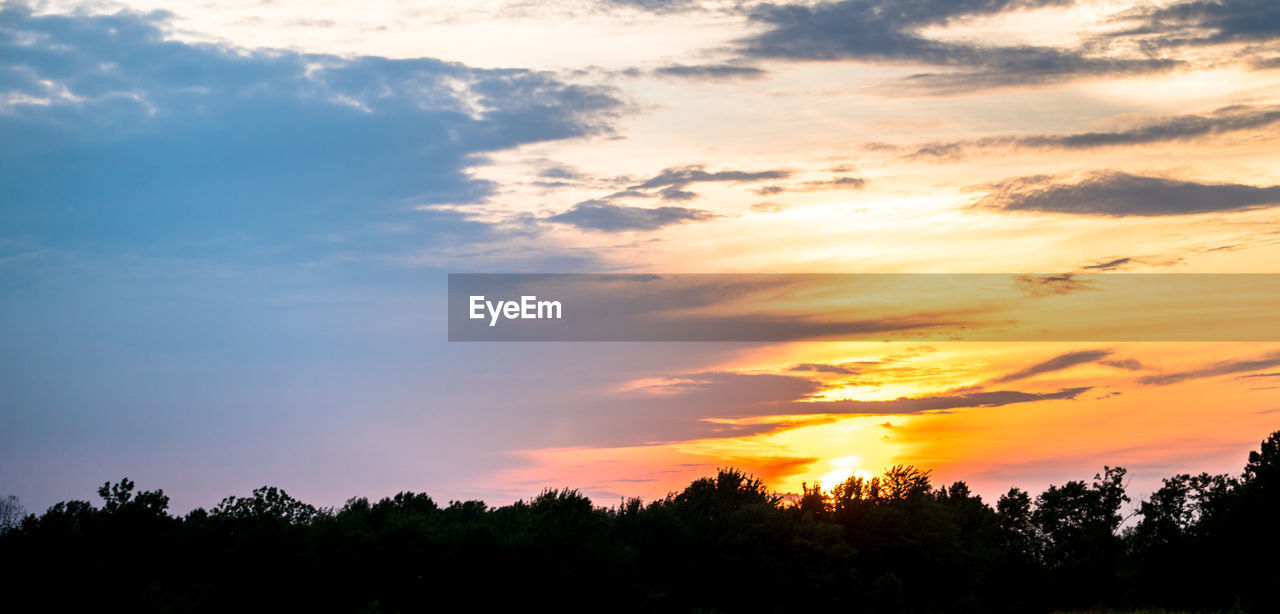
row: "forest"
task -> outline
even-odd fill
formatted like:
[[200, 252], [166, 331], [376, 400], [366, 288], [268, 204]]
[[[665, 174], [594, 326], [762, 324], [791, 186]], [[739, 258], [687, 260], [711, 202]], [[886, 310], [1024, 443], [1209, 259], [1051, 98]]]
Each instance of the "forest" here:
[[854, 477], [828, 488], [807, 485], [800, 496], [783, 497], [740, 470], [723, 469], [657, 501], [627, 500], [612, 508], [600, 507], [576, 490], [546, 490], [534, 498], [495, 508], [478, 501], [437, 502], [426, 494], [405, 492], [375, 502], [355, 497], [339, 508], [315, 508], [271, 486], [178, 516], [171, 513], [163, 490], [139, 491], [129, 479], [102, 485], [97, 503], [67, 500], [40, 514], [7, 516], [0, 539], [0, 578], [13, 611], [113, 610], [155, 612], [245, 611], [420, 612], [440, 609], [679, 612], [794, 612], [815, 609], [868, 613], [1118, 611], [1280, 612], [1280, 434], [1277, 430], [1251, 452], [1240, 475], [1173, 475], [1145, 500], [1130, 501], [1124, 468], [1106, 467], [1090, 479], [1050, 486], [1036, 496], [1014, 487], [990, 505], [961, 482], [934, 485], [927, 470], [898, 465], [871, 479]]

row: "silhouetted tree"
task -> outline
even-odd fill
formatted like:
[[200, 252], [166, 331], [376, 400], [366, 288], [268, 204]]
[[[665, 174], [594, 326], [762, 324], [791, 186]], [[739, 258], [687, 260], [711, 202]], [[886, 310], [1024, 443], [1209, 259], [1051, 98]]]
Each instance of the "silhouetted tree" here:
[[25, 510], [17, 496], [13, 495], [9, 495], [3, 499], [0, 499], [0, 533], [4, 533], [11, 529], [16, 528], [22, 521], [25, 516]]
[[442, 595], [482, 596], [485, 609], [527, 609], [530, 599], [552, 587], [573, 587], [569, 597], [555, 601], [555, 610], [702, 611], [784, 612], [817, 609], [875, 612], [1047, 612], [1072, 608], [1153, 606], [1214, 611], [1276, 612], [1277, 562], [1267, 555], [1277, 547], [1280, 435], [1277, 431], [1250, 455], [1240, 477], [1183, 474], [1166, 478], [1160, 488], [1138, 504], [1136, 524], [1119, 535], [1125, 470], [1107, 467], [1092, 480], [1050, 486], [1036, 498], [1015, 487], [988, 506], [963, 481], [933, 488], [927, 471], [898, 465], [873, 478], [851, 477], [827, 491], [805, 484], [799, 497], [789, 502], [740, 469], [723, 469], [655, 502], [627, 499], [614, 509], [600, 509], [578, 490], [546, 490], [535, 497], [496, 508], [479, 501], [453, 501], [442, 507], [427, 495], [404, 492], [378, 501], [353, 496], [339, 509], [318, 509], [269, 486], [175, 519], [163, 491], [138, 491], [128, 478], [98, 488], [101, 504], [67, 500], [0, 532], [0, 571], [19, 610], [75, 611], [101, 608], [104, 594], [120, 610], [180, 612], [263, 610], [414, 612], [437, 608]]
[[1125, 493], [1123, 481], [1126, 471], [1122, 468], [1105, 467], [1103, 473], [1096, 475], [1091, 486], [1076, 480], [1061, 486], [1051, 486], [1037, 498], [1031, 518], [1039, 537], [1042, 560], [1054, 582], [1050, 590], [1058, 602], [1074, 606], [1085, 606], [1107, 600], [1113, 596], [1117, 565], [1122, 549], [1122, 542], [1117, 532], [1122, 520], [1120, 509], [1129, 499]]

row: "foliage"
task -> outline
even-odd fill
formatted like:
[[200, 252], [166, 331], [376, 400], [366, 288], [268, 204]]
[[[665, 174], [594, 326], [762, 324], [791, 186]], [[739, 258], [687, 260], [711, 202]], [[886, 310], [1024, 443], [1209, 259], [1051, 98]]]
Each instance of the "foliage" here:
[[827, 490], [806, 484], [794, 502], [768, 490], [762, 480], [735, 469], [723, 469], [655, 502], [627, 499], [613, 509], [598, 508], [577, 489], [549, 489], [530, 499], [495, 508], [478, 501], [452, 501], [442, 507], [426, 494], [406, 492], [378, 500], [351, 498], [340, 509], [318, 509], [269, 486], [175, 518], [162, 490], [138, 492], [128, 478], [99, 487], [100, 505], [72, 500], [24, 517], [15, 496], [6, 500], [1, 576], [17, 609], [70, 610], [101, 608], [106, 598], [118, 610], [176, 612], [294, 610], [365, 612], [417, 612], [437, 609], [445, 595], [471, 599], [484, 610], [543, 607], [558, 610], [785, 612], [822, 608], [858, 612], [1047, 612], [1065, 609], [1193, 609], [1199, 611], [1277, 611], [1277, 513], [1280, 509], [1280, 436], [1278, 431], [1251, 454], [1241, 476], [1175, 474], [1135, 507], [1134, 522], [1126, 523], [1126, 470], [1107, 466], [1091, 480], [1051, 486], [1036, 496], [1014, 487], [989, 506], [963, 482], [934, 486], [928, 471], [899, 464], [872, 478], [853, 476]]

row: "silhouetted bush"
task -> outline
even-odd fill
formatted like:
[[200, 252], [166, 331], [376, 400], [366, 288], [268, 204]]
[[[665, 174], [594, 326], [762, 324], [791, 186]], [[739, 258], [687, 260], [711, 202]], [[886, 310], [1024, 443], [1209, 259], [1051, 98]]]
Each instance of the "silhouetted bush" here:
[[808, 484], [793, 502], [767, 490], [762, 481], [732, 468], [695, 481], [682, 491], [648, 503], [633, 498], [612, 509], [599, 508], [577, 490], [547, 490], [532, 499], [493, 509], [480, 501], [451, 502], [443, 508], [425, 494], [403, 493], [374, 502], [354, 497], [339, 509], [318, 509], [269, 486], [175, 518], [162, 491], [139, 491], [129, 479], [98, 488], [101, 505], [72, 500], [7, 523], [0, 537], [0, 574], [15, 611], [111, 610], [165, 612], [247, 611], [422, 612], [459, 600], [480, 610], [786, 612], [816, 609], [856, 612], [1045, 612], [1061, 609], [1156, 607], [1277, 612], [1280, 487], [1280, 436], [1277, 431], [1252, 453], [1242, 475], [1174, 475], [1136, 508], [1135, 522], [1124, 528], [1125, 469], [1106, 467], [1091, 480], [1051, 486], [1036, 497], [1016, 488], [1001, 496], [993, 509], [961, 482], [935, 488], [927, 471], [899, 465], [874, 478], [852, 477], [826, 490]]

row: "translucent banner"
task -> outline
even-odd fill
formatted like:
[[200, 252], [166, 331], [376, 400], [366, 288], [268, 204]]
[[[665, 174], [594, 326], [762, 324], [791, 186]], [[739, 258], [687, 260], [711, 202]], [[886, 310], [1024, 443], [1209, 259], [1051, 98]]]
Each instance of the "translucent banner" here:
[[1280, 341], [1280, 274], [1137, 274], [1109, 273], [1089, 275], [1003, 274], [450, 274], [449, 279], [448, 333], [450, 341], [736, 341], [748, 342], [909, 340], [930, 341]]

